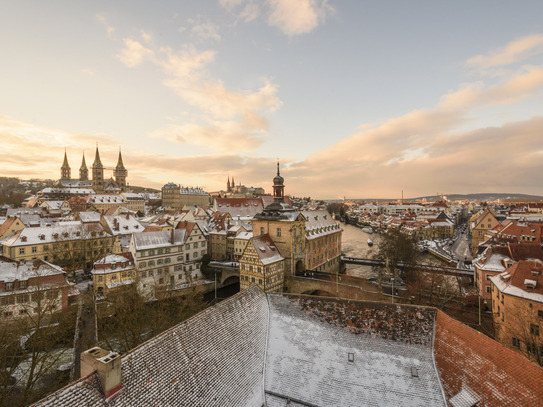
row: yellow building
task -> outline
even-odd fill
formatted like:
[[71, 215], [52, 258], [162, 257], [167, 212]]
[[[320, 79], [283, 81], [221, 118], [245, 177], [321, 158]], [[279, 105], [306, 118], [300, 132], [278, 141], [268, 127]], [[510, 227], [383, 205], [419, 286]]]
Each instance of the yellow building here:
[[65, 222], [67, 223], [49, 227], [41, 227], [25, 228], [2, 242], [0, 253], [4, 256], [16, 261], [23, 260], [27, 261], [41, 259], [65, 267], [69, 270], [84, 269], [90, 270], [95, 261], [112, 252], [114, 238], [103, 230], [99, 224], [83, 224], [79, 222]]
[[472, 251], [476, 254], [479, 244], [484, 241], [485, 234], [488, 230], [492, 229], [497, 226], [500, 222], [496, 219], [494, 211], [490, 208], [487, 208], [477, 214], [473, 215], [469, 223], [470, 231], [472, 235]]
[[495, 338], [503, 345], [514, 351], [543, 366], [543, 263], [539, 261], [526, 261], [522, 260], [511, 266], [504, 272], [490, 278], [491, 283], [492, 309], [495, 331]]
[[116, 208], [121, 206], [126, 207], [127, 202], [123, 196], [115, 194], [96, 194], [89, 197], [88, 203], [93, 207], [99, 212], [104, 213], [112, 208]]
[[145, 214], [145, 199], [143, 194], [137, 193], [131, 193], [125, 192], [120, 194], [125, 200], [124, 206], [128, 209], [135, 212], [140, 212], [141, 214]]
[[327, 211], [303, 211], [302, 213], [306, 221], [304, 226], [305, 230], [305, 241], [306, 239], [305, 250], [306, 256], [305, 265], [307, 269], [333, 273], [339, 272], [341, 255], [341, 244], [342, 230], [340, 226]]
[[211, 199], [209, 194], [200, 188], [196, 188], [182, 187], [173, 183], [168, 183], [163, 186], [162, 191], [162, 206], [171, 209], [180, 209], [186, 206], [196, 206], [208, 209], [211, 204]]
[[258, 285], [264, 292], [281, 292], [283, 286], [285, 266], [285, 259], [269, 235], [266, 234], [250, 239], [240, 259], [240, 290], [243, 290], [254, 284]]
[[94, 263], [94, 267], [92, 272], [94, 294], [100, 297], [106, 296], [114, 292], [122, 291], [121, 289], [135, 283], [135, 269], [133, 259], [131, 253], [108, 255]]
[[285, 275], [301, 274], [308, 269], [334, 273], [340, 272], [341, 240], [342, 230], [338, 223], [325, 211], [306, 211], [300, 212], [284, 201], [284, 181], [279, 172], [279, 164], [277, 164], [277, 175], [273, 181], [273, 202], [265, 207], [263, 211], [255, 216], [252, 222], [254, 236], [269, 235], [285, 259]]

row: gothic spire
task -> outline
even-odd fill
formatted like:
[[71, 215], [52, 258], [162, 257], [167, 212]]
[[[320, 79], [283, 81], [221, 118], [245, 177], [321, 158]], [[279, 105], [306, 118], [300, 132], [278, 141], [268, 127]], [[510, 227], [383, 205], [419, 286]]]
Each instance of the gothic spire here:
[[118, 161], [116, 167], [118, 169], [125, 169], [124, 166], [121, 153], [121, 149], [119, 146], [119, 152]]
[[87, 170], [87, 169], [84, 153], [83, 151], [82, 163], [80, 169], [81, 170]]
[[93, 162], [93, 167], [101, 167], [103, 166], [101, 162], [98, 148], [98, 144], [97, 142], [95, 157], [94, 164]]
[[65, 148], [65, 152], [63, 164], [61, 168], [64, 169], [70, 169], [70, 167], [68, 163], [67, 154], [66, 150]]

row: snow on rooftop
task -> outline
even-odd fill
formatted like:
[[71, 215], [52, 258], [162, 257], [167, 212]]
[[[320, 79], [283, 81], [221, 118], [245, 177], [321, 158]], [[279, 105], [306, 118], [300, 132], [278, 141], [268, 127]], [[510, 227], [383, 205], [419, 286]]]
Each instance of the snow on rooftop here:
[[[419, 337], [420, 344], [408, 343], [410, 336], [384, 339], [383, 333], [358, 334], [336, 323], [330, 323], [318, 317], [319, 310], [315, 310], [312, 306], [324, 306], [323, 316], [335, 311], [342, 312], [342, 304], [334, 301], [316, 301], [299, 304], [296, 300], [280, 296], [269, 295], [270, 311], [270, 323], [265, 378], [265, 389], [267, 396], [284, 395], [284, 403], [288, 397], [305, 405], [330, 406], [419, 406], [423, 405], [446, 406], [442, 393], [439, 378], [434, 368], [431, 341], [433, 320], [427, 316], [415, 317], [414, 325], [420, 328], [427, 324], [428, 331]], [[420, 377], [412, 377], [411, 370], [415, 366]], [[377, 326], [382, 322], [369, 319], [368, 324]], [[349, 353], [354, 353], [354, 362], [348, 362]], [[364, 311], [352, 313], [363, 319]], [[399, 317], [396, 325], [403, 323]]]

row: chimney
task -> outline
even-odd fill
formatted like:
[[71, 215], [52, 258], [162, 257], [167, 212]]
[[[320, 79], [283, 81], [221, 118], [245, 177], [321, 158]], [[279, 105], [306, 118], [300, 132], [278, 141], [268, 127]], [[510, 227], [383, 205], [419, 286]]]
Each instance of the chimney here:
[[174, 240], [174, 229], [172, 226], [171, 233], [171, 244], [173, 245], [175, 243]]
[[95, 372], [98, 374], [104, 394], [107, 403], [115, 397], [121, 394], [121, 359], [119, 354], [107, 351], [99, 347], [95, 347], [81, 353], [81, 364], [80, 373], [82, 378], [86, 377]]

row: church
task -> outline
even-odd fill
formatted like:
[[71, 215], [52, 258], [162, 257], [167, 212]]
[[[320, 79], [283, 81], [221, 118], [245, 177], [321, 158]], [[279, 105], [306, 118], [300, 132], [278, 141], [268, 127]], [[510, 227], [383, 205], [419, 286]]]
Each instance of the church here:
[[61, 175], [59, 182], [60, 186], [66, 188], [91, 188], [97, 193], [118, 193], [126, 190], [127, 186], [126, 180], [128, 172], [124, 166], [120, 148], [116, 166], [113, 170], [113, 176], [106, 181], [103, 174], [106, 169], [101, 161], [98, 147], [97, 145], [94, 162], [91, 167], [92, 175], [92, 179], [89, 179], [89, 169], [86, 164], [84, 153], [83, 152], [82, 162], [79, 171], [79, 179], [72, 179], [71, 174], [71, 168], [68, 162], [67, 152], [65, 150], [64, 160], [60, 169]]

